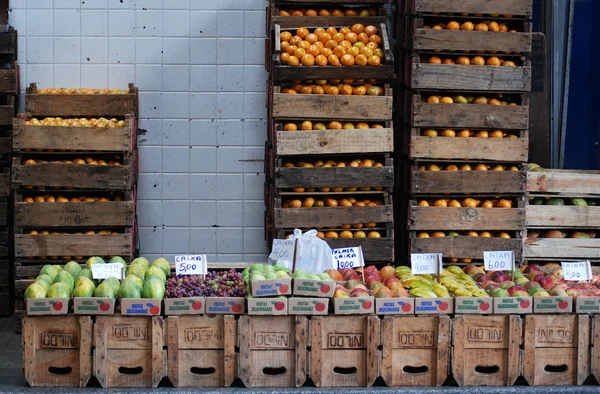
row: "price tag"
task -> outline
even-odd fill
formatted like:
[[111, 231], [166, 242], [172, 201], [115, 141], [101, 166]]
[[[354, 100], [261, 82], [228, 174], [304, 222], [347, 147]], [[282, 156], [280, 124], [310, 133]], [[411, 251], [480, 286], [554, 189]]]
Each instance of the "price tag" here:
[[515, 267], [515, 262], [514, 255], [513, 251], [483, 251], [484, 262], [484, 266], [485, 270], [498, 271], [513, 271]]
[[332, 254], [334, 262], [338, 269], [345, 268], [349, 268], [364, 267], [364, 260], [362, 250], [360, 246], [358, 247], [342, 248], [336, 249], [332, 249]]
[[93, 279], [106, 279], [112, 277], [120, 280], [124, 279], [124, 266], [120, 263], [110, 263], [106, 264], [92, 264], [92, 275]]
[[592, 279], [592, 275], [591, 266], [589, 261], [581, 261], [577, 262], [561, 262], [562, 267], [564, 280], [571, 281], [588, 281]]
[[175, 256], [176, 275], [207, 275], [207, 262], [206, 255], [183, 255], [181, 256]]
[[411, 262], [412, 274], [437, 274], [442, 271], [442, 253], [426, 253], [424, 254], [411, 254]]
[[292, 261], [294, 257], [295, 247], [296, 241], [293, 239], [273, 239], [272, 251], [268, 258], [271, 260], [278, 261], [283, 260], [288, 261]]

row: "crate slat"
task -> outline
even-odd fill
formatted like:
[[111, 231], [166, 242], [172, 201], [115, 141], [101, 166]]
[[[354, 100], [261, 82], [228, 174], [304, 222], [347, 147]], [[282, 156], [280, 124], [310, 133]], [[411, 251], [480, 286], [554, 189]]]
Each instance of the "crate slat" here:
[[531, 171], [527, 173], [527, 191], [531, 193], [553, 193], [575, 195], [600, 195], [600, 171], [564, 170], [545, 170], [542, 172], [533, 172]]
[[528, 228], [532, 227], [545, 228], [595, 228], [600, 227], [600, 207], [590, 206], [565, 206], [543, 205], [527, 205], [526, 210], [526, 224]]
[[277, 131], [277, 145], [276, 149], [277, 155], [302, 155], [325, 154], [364, 153], [379, 153], [392, 152], [394, 145], [394, 136], [393, 129], [389, 128], [381, 128], [379, 129], [337, 130], [309, 131], [298, 131], [294, 132], [284, 131]]
[[85, 234], [81, 235], [75, 234], [42, 235], [20, 234], [15, 234], [15, 257], [44, 256], [132, 256], [134, 247], [131, 233], [125, 233], [123, 234]]
[[386, 166], [382, 167], [346, 167], [340, 168], [336, 167], [328, 168], [295, 168], [275, 167], [275, 187], [283, 189], [287, 188], [304, 187], [363, 187], [370, 186], [393, 187], [394, 183], [394, 166]]
[[525, 223], [525, 208], [462, 208], [440, 207], [426, 207], [412, 206], [410, 214], [409, 228], [414, 231], [427, 230], [453, 230], [457, 231], [480, 230], [520, 230], [524, 229]]
[[532, 33], [513, 33], [505, 34], [496, 32], [476, 31], [467, 31], [435, 30], [431, 29], [415, 28], [413, 31], [412, 49], [416, 51], [430, 51], [438, 49], [446, 50], [467, 51], [499, 51], [504, 52], [509, 51], [513, 53], [517, 52], [522, 53], [531, 53], [532, 49]]
[[310, 226], [337, 226], [343, 224], [393, 222], [393, 210], [391, 205], [386, 206], [366, 207], [346, 207], [324, 208], [275, 208], [274, 213], [275, 226], [279, 228], [292, 228]]
[[110, 201], [108, 202], [52, 203], [31, 203], [15, 202], [14, 207], [14, 225], [20, 227], [90, 227], [101, 226], [120, 227], [124, 226], [128, 227], [133, 226], [135, 215], [134, 201]]
[[483, 194], [520, 194], [524, 192], [526, 175], [524, 171], [420, 171], [413, 168], [412, 175], [412, 184], [411, 193], [416, 194], [436, 194], [449, 193], [462, 194], [466, 193]]
[[483, 260], [483, 251], [513, 251], [515, 256], [515, 261], [520, 262], [523, 257], [523, 243], [521, 239], [515, 238], [508, 239], [500, 238], [473, 237], [463, 236], [449, 236], [438, 238], [417, 238], [412, 235], [410, 241], [410, 253], [442, 253], [444, 257], [453, 258], [465, 258]]
[[436, 12], [443, 13], [460, 13], [483, 14], [496, 14], [526, 16], [531, 16], [533, 9], [533, 0], [464, 0], [459, 2], [443, 0], [410, 0], [408, 3], [416, 13], [432, 13]]
[[591, 239], [581, 238], [555, 239], [557, 238], [527, 238], [524, 243], [524, 259], [540, 259], [542, 258], [550, 260], [565, 258], [566, 259], [587, 259], [598, 260], [600, 257], [600, 239], [596, 238]]

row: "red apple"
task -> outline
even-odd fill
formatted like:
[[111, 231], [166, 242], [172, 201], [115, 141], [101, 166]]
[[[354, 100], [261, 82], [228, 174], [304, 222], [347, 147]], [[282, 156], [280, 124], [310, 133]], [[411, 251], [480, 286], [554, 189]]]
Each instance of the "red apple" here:
[[551, 277], [547, 277], [540, 280], [538, 282], [540, 285], [544, 290], [548, 290], [552, 288], [557, 283]]

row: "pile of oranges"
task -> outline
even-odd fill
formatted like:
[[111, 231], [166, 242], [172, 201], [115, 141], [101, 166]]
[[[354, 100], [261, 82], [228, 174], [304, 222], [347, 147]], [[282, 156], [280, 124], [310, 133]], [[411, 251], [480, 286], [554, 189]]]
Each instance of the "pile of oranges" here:
[[327, 124], [319, 122], [312, 123], [314, 122], [308, 120], [299, 124], [297, 123], [286, 123], [284, 126], [284, 131], [294, 131], [301, 130], [305, 131], [316, 130], [331, 130], [354, 129], [368, 129], [385, 128], [380, 124], [369, 124], [364, 122], [356, 123], [332, 121]]
[[96, 160], [87, 156], [85, 159], [77, 158], [73, 160], [52, 160], [52, 161], [28, 159], [23, 162], [23, 165], [28, 165], [45, 164], [49, 163], [54, 164], [67, 164], [90, 165], [100, 165], [117, 166], [121, 166], [120, 161], [111, 160], [107, 162], [104, 160]]
[[350, 28], [344, 27], [338, 30], [334, 27], [315, 29], [312, 33], [306, 28], [298, 28], [295, 35], [288, 31], [284, 31], [280, 33], [281, 50], [280, 59], [282, 63], [291, 66], [328, 66], [379, 66], [384, 56], [383, 50], [379, 47], [382, 43], [382, 38], [377, 34], [378, 30], [376, 26], [356, 24]]
[[472, 31], [480, 31], [503, 32], [516, 33], [516, 30], [509, 30], [506, 24], [493, 21], [484, 21], [480, 23], [475, 24], [470, 21], [465, 22], [461, 24], [455, 21], [451, 21], [447, 23], [440, 22], [432, 26], [424, 26], [424, 29], [443, 30], [452, 30], [459, 31], [457, 30]]
[[482, 96], [476, 98], [472, 96], [467, 96], [467, 97], [459, 95], [454, 97], [446, 96], [432, 95], [427, 98], [423, 98], [422, 101], [429, 104], [468, 104], [491, 105], [502, 105], [517, 106], [517, 103], [509, 103], [503, 100], [502, 101], [495, 98], [489, 98]]
[[291, 87], [282, 89], [281, 93], [286, 94], [315, 94], [338, 95], [357, 95], [380, 96], [386, 95], [383, 87], [376, 86], [369, 83], [356, 86], [349, 85], [354, 81], [350, 80], [343, 80], [345, 81], [335, 80], [330, 81], [322, 80], [318, 80], [313, 84], [298, 84]]
[[451, 129], [437, 130], [431, 129], [426, 129], [421, 132], [422, 136], [436, 137], [440, 136], [445, 137], [480, 138], [502, 138], [515, 139], [520, 138], [514, 134], [510, 134], [500, 130], [486, 131], [485, 130], [479, 131], [465, 130], [461, 130], [457, 132]]
[[[328, 231], [324, 232], [322, 231], [318, 231], [316, 236], [321, 239], [332, 239], [343, 238], [348, 239], [352, 238], [359, 239], [363, 239], [368, 238], [373, 239], [377, 239], [381, 238], [381, 234], [377, 231], [372, 231], [366, 232], [361, 230], [353, 233], [352, 231], [345, 230], [340, 232], [334, 231]], [[289, 239], [292, 235], [291, 233], [284, 238]]]
[[434, 207], [475, 208], [512, 208], [513, 202], [507, 199], [501, 199], [497, 200], [495, 199], [482, 201], [474, 198], [466, 198], [461, 201], [454, 199], [421, 200], [417, 203], [419, 207], [428, 207], [432, 206]]
[[[91, 202], [109, 202], [112, 198], [102, 197], [91, 197], [81, 196], [69, 198], [61, 195], [55, 197], [51, 195], [45, 194], [47, 195], [32, 197], [27, 197], [23, 199], [23, 203], [65, 203], [72, 202], [70, 203]], [[115, 196], [112, 201], [123, 201], [123, 198], [120, 196]]]
[[[384, 205], [384, 202], [380, 200], [375, 200], [363, 199], [362, 201], [358, 201], [353, 197], [348, 197], [338, 200], [328, 197], [323, 200], [316, 200], [312, 197], [309, 197], [303, 200], [297, 199], [284, 201], [281, 208], [306, 208], [337, 207], [371, 207]], [[358, 229], [364, 226], [361, 224], [355, 224], [351, 226]], [[374, 223], [372, 224], [365, 227], [377, 227]]]
[[469, 171], [473, 170], [478, 171], [519, 171], [519, 167], [515, 166], [499, 165], [477, 164], [473, 166], [470, 164], [461, 164], [457, 165], [453, 164], [447, 165], [440, 165], [430, 164], [428, 165], [423, 165], [418, 167], [418, 171]]
[[37, 91], [37, 94], [61, 94], [65, 95], [82, 94], [88, 95], [105, 94], [129, 94], [129, 90], [109, 89], [100, 89], [78, 88], [49, 88], [45, 89], [41, 89]]
[[376, 160], [370, 159], [355, 159], [348, 162], [341, 160], [338, 161], [334, 160], [317, 160], [311, 163], [303, 161], [299, 161], [295, 163], [286, 162], [282, 165], [287, 168], [318, 168], [322, 167], [326, 168], [335, 167], [381, 167], [384, 165]]
[[483, 231], [478, 233], [474, 231], [464, 232], [450, 232], [446, 233], [441, 231], [436, 231], [431, 233], [425, 232], [421, 232], [417, 234], [417, 238], [436, 238], [450, 236], [468, 236], [473, 237], [496, 238], [502, 238], [509, 239], [512, 237], [506, 232], [491, 233], [488, 231]]
[[35, 117], [24, 122], [25, 125], [40, 126], [49, 126], [72, 127], [85, 127], [108, 128], [121, 128], [126, 126], [126, 122], [123, 120], [118, 120], [115, 118], [107, 119], [102, 117], [97, 119], [95, 118], [90, 119], [84, 118], [65, 119], [58, 117], [50, 117], [40, 120]]
[[366, 9], [360, 9], [348, 8], [344, 10], [338, 9], [319, 9], [318, 11], [313, 9], [300, 9], [284, 10], [280, 10], [278, 16], [316, 16], [327, 17], [332, 16], [336, 17], [347, 16], [358, 16], [363, 17], [376, 16], [378, 15], [377, 10], [372, 8]]
[[443, 64], [452, 65], [456, 64], [461, 65], [470, 65], [485, 66], [483, 65], [493, 66], [516, 67], [515, 62], [508, 60], [503, 60], [496, 56], [489, 57], [487, 61], [481, 56], [475, 56], [471, 59], [466, 56], [462, 56], [458, 57], [456, 61], [449, 58], [441, 59], [437, 56], [433, 56], [428, 59], [428, 64]]

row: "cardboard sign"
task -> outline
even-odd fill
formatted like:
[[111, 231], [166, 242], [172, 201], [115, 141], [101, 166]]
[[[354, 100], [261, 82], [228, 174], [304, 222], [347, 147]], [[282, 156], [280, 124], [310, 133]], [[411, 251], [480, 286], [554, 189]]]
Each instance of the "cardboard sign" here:
[[415, 298], [415, 314], [454, 314], [454, 298], [450, 297], [448, 298]]
[[74, 297], [73, 300], [73, 306], [74, 314], [83, 315], [113, 315], [115, 307], [115, 299], [111, 298], [82, 297]]
[[162, 300], [158, 299], [130, 298], [126, 299], [121, 299], [121, 315], [154, 316], [159, 316], [161, 313]]
[[27, 315], [65, 315], [68, 313], [69, 305], [69, 298], [46, 298], [44, 299], [27, 299], [26, 301]]
[[288, 298], [276, 298], [262, 299], [248, 298], [248, 315], [288, 315]]
[[264, 297], [286, 295], [292, 295], [292, 279], [288, 277], [285, 278], [271, 279], [259, 280], [255, 280], [251, 281], [251, 293], [253, 297]]
[[513, 271], [515, 267], [514, 251], [483, 251], [484, 263], [484, 267], [486, 271]]
[[494, 297], [494, 314], [529, 314], [533, 312], [533, 297]]
[[442, 253], [426, 253], [424, 254], [411, 254], [411, 266], [413, 275], [422, 274], [439, 274], [442, 270]]
[[206, 255], [183, 255], [181, 256], [175, 256], [176, 275], [207, 275], [207, 262]]
[[456, 297], [454, 302], [455, 304], [455, 313], [464, 314], [475, 314], [479, 315], [484, 314], [493, 314], [493, 299], [490, 297]]
[[323, 280], [295, 279], [294, 278], [293, 285], [293, 294], [301, 296], [324, 297], [332, 297], [334, 293], [335, 289], [335, 282], [331, 280], [327, 281]]
[[362, 251], [362, 247], [352, 247], [346, 248], [332, 249], [332, 254], [335, 266], [337, 266], [337, 269], [347, 268], [351, 268], [364, 267], [364, 260]]
[[269, 256], [268, 255], [269, 260], [280, 261], [293, 261], [295, 251], [296, 243], [296, 239], [273, 239], [272, 250]]
[[197, 315], [205, 313], [205, 297], [188, 297], [184, 298], [168, 298], [164, 300], [164, 309], [165, 315]]
[[589, 261], [580, 261], [576, 262], [561, 262], [563, 273], [564, 280], [569, 281], [588, 281], [592, 279], [592, 273], [591, 266]]
[[559, 313], [571, 313], [573, 309], [573, 301], [572, 297], [568, 296], [559, 296], [557, 297], [533, 297], [534, 300], [533, 311], [536, 314]]
[[100, 279], [115, 278], [120, 280], [124, 279], [124, 266], [120, 263], [109, 263], [105, 264], [93, 264], [91, 269], [93, 279]]
[[245, 297], [207, 297], [205, 301], [205, 314], [245, 314]]
[[288, 299], [288, 315], [328, 315], [329, 298], [303, 298], [293, 297]]
[[414, 298], [376, 298], [375, 309], [375, 314], [380, 315], [390, 314], [397, 315], [414, 315], [415, 311], [414, 306]]
[[365, 296], [367, 297], [347, 298], [334, 298], [334, 313], [343, 315], [360, 314], [373, 314], [374, 310], [375, 298], [371, 296]]

